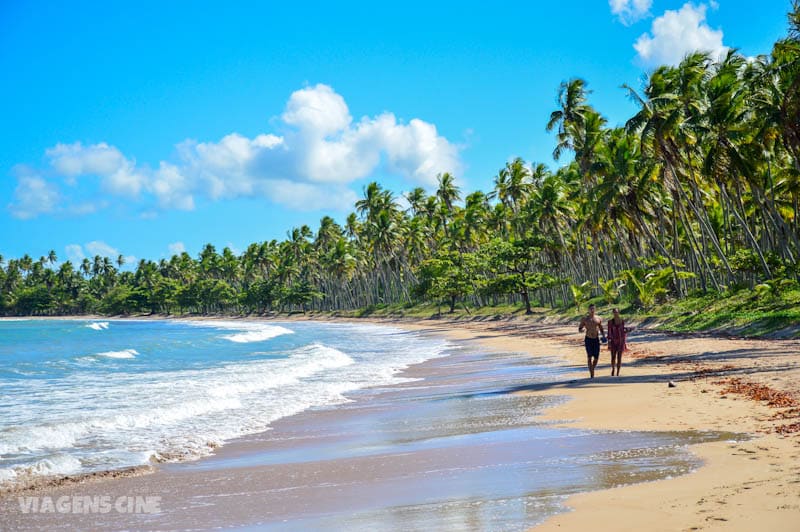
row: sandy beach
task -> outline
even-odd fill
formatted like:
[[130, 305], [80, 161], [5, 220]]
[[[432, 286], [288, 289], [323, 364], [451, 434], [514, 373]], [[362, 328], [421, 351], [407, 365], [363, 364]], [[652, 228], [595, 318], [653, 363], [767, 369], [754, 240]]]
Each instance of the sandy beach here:
[[[704, 443], [690, 447], [705, 463], [699, 471], [679, 478], [575, 495], [566, 502], [573, 511], [555, 516], [535, 530], [577, 530], [589, 528], [624, 530], [796, 530], [800, 529], [800, 413], [797, 402], [800, 397], [800, 342], [793, 340], [755, 340], [673, 335], [637, 330], [629, 338], [630, 351], [624, 355], [622, 377], [610, 377], [609, 352], [602, 350], [597, 379], [589, 380], [581, 338], [572, 326], [512, 323], [463, 323], [446, 333], [454, 337], [474, 339], [497, 350], [522, 350], [534, 356], [557, 351], [574, 371], [575, 380], [553, 386], [533, 386], [520, 394], [568, 394], [572, 399], [546, 411], [545, 417], [571, 426], [598, 429], [661, 431], [702, 430], [740, 431], [753, 435], [749, 441]], [[739, 379], [740, 391], [764, 398], [758, 399], [729, 389]]]
[[[797, 340], [749, 340], [667, 335], [646, 330], [632, 333], [620, 377], [610, 377], [608, 352], [603, 350], [597, 378], [589, 380], [581, 338], [574, 326], [520, 321], [461, 322], [392, 320], [392, 325], [446, 337], [462, 345], [477, 346], [485, 355], [456, 355], [414, 366], [405, 372], [428, 383], [423, 387], [410, 384], [374, 389], [337, 408], [309, 411], [277, 421], [269, 432], [230, 442], [212, 457], [196, 462], [158, 465], [152, 474], [121, 478], [102, 478], [33, 491], [35, 495], [159, 494], [164, 500], [158, 515], [85, 515], [21, 514], [17, 509], [17, 493], [0, 498], [4, 506], [3, 529], [102, 528], [157, 529], [231, 527], [369, 529], [372, 517], [390, 507], [390, 529], [418, 529], [433, 526], [468, 530], [497, 529], [511, 516], [525, 523], [526, 502], [548, 500], [547, 515], [569, 508], [536, 526], [536, 530], [593, 528], [625, 530], [749, 530], [765, 526], [773, 530], [797, 530], [800, 523], [800, 432], [796, 432], [800, 344]], [[596, 478], [562, 484], [571, 462], [531, 476], [530, 440], [552, 437], [557, 427], [579, 432], [569, 452], [578, 457], [602, 440], [591, 439], [591, 431], [620, 431], [621, 440], [608, 444], [609, 457], [627, 445], [662, 445], [675, 454], [663, 459], [672, 469], [667, 472], [648, 471], [641, 463], [634, 472], [612, 458]], [[480, 486], [475, 496], [450, 505], [426, 504], [454, 484]], [[679, 441], [691, 431], [722, 434], [690, 445], [690, 456]], [[561, 485], [561, 495], [550, 500], [541, 496], [547, 486]], [[475, 397], [484, 400], [479, 411], [474, 408]], [[723, 435], [748, 435], [732, 439]]]

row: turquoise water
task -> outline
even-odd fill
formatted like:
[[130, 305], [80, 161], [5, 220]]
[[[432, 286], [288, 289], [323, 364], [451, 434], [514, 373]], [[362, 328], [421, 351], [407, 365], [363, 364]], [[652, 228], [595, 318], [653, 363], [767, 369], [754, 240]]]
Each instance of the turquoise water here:
[[267, 430], [271, 422], [310, 408], [347, 402], [344, 393], [370, 386], [403, 382], [396, 374], [408, 365], [444, 355], [455, 346], [443, 340], [384, 326], [295, 322], [80, 320], [0, 320], [0, 483], [21, 483], [41, 475], [74, 474], [203, 456], [230, 439]]

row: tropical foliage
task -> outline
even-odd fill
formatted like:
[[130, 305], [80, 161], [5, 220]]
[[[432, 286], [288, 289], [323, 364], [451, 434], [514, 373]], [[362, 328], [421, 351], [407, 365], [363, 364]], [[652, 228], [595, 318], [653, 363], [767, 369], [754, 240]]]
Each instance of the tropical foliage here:
[[308, 225], [290, 230], [285, 240], [254, 243], [241, 254], [207, 245], [196, 258], [184, 253], [156, 262], [142, 259], [131, 272], [123, 270], [123, 258], [94, 257], [77, 264], [59, 263], [54, 252], [36, 261], [29, 256], [0, 262], [0, 313], [9, 314], [134, 313], [262, 313], [270, 311], [350, 309], [418, 300], [443, 301], [452, 310], [459, 304], [475, 307], [507, 301], [553, 306], [579, 304], [592, 296], [602, 296], [610, 303], [622, 297], [643, 307], [691, 293], [715, 294], [746, 285], [766, 297], [797, 285], [800, 254], [800, 10], [795, 0], [789, 18], [789, 31], [768, 56], [746, 58], [733, 51], [718, 62], [700, 52], [688, 55], [677, 67], [663, 66], [653, 71], [641, 88], [623, 88], [639, 108], [623, 127], [610, 127], [602, 114], [591, 106], [586, 82], [580, 78], [563, 82], [558, 91], [558, 105], [545, 126], [557, 136], [554, 156], [562, 166], [555, 170], [515, 158], [496, 173], [493, 190], [463, 195], [451, 174], [440, 174], [435, 191], [415, 188], [400, 198], [373, 181], [342, 225], [326, 215], [315, 232]]

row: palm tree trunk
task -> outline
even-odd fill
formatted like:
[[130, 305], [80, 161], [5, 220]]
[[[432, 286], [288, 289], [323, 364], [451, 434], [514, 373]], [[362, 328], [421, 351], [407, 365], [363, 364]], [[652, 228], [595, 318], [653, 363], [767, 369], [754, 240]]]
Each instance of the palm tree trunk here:
[[[762, 251], [755, 238], [743, 217], [738, 211], [738, 208], [745, 210], [741, 201], [741, 196], [737, 187], [737, 199], [739, 203], [738, 207], [731, 202], [732, 212], [734, 216], [741, 226], [754, 251], [757, 253], [763, 269], [768, 279], [772, 277], [771, 272], [767, 264]], [[729, 197], [726, 187], [723, 182], [720, 187], [723, 196]]]

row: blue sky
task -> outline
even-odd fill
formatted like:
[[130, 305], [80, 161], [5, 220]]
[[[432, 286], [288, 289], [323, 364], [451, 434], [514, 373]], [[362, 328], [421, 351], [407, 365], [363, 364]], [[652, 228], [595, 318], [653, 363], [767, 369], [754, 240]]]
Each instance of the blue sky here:
[[659, 63], [676, 61], [692, 47], [720, 53], [731, 46], [750, 56], [769, 52], [774, 41], [785, 34], [789, 0], [741, 1], [602, 0], [563, 2], [427, 2], [306, 2], [294, 7], [278, 2], [0, 2], [0, 176], [0, 254], [7, 258], [56, 252], [60, 259], [106, 254], [158, 260], [184, 249], [195, 256], [205, 242], [242, 251], [250, 242], [284, 238], [288, 229], [305, 223], [315, 229], [325, 213], [342, 220], [367, 182], [375, 179], [400, 194], [418, 185], [431, 189], [438, 171], [454, 172], [465, 191], [488, 190], [497, 171], [513, 156], [557, 166], [552, 159], [553, 138], [544, 128], [561, 81], [577, 76], [588, 80], [591, 103], [614, 125], [623, 123], [634, 110], [620, 84], [639, 86], [645, 73]]

